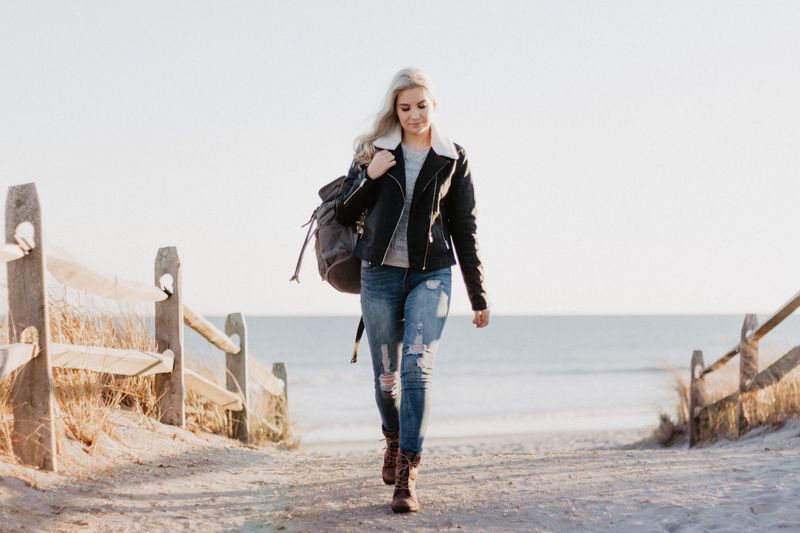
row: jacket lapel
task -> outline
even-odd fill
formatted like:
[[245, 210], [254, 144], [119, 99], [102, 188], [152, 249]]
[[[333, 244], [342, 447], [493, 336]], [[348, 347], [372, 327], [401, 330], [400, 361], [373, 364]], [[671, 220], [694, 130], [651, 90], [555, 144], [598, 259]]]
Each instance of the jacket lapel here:
[[404, 157], [400, 143], [392, 150], [391, 150], [395, 157], [396, 164], [387, 171], [390, 176], [395, 178], [404, 194], [406, 194], [406, 183], [404, 161]]
[[432, 149], [430, 149], [421, 169], [414, 187], [414, 197], [418, 198], [427, 187], [439, 171], [453, 160], [439, 155]]

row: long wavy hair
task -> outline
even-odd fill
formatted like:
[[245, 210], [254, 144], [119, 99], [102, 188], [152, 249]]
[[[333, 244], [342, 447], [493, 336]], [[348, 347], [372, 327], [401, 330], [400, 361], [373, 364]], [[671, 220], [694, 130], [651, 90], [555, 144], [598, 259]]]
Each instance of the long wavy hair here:
[[369, 131], [357, 137], [354, 144], [355, 150], [355, 162], [362, 166], [368, 165], [372, 159], [375, 153], [374, 141], [379, 138], [391, 132], [399, 123], [396, 111], [396, 100], [399, 93], [407, 89], [419, 87], [424, 89], [433, 106], [433, 110], [437, 108], [438, 103], [433, 93], [431, 81], [423, 71], [414, 67], [409, 67], [399, 71], [394, 75], [384, 99], [383, 105], [375, 118], [373, 125]]

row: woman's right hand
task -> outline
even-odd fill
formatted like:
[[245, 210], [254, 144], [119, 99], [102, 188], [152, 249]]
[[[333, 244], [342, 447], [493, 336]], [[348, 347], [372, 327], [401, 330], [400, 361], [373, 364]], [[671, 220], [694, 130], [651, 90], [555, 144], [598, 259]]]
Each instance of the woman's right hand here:
[[395, 157], [391, 151], [387, 150], [381, 150], [375, 154], [367, 169], [367, 175], [370, 179], [374, 180], [382, 176], [385, 172], [396, 164]]
[[481, 328], [485, 327], [489, 325], [490, 312], [488, 308], [487, 309], [474, 311], [474, 318], [472, 322], [477, 328]]

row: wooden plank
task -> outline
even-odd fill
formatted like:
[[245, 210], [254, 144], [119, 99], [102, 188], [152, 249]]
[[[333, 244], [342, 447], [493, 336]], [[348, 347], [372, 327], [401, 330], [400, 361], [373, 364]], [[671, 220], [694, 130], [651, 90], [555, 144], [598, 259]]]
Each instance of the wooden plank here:
[[0, 263], [6, 263], [24, 257], [25, 255], [24, 251], [16, 244], [0, 244]]
[[753, 422], [748, 415], [748, 407], [754, 399], [754, 392], [749, 389], [758, 372], [758, 341], [754, 339], [754, 333], [759, 326], [756, 314], [748, 314], [744, 319], [741, 331], [740, 346], [740, 382], [739, 389], [740, 393], [739, 402], [738, 433], [740, 437], [751, 429]]
[[35, 353], [35, 347], [33, 344], [19, 343], [0, 346], [0, 378], [11, 374], [15, 370], [32, 359]]
[[779, 359], [757, 375], [751, 382], [747, 390], [750, 391], [756, 391], [775, 384], [780, 381], [783, 377], [800, 364], [800, 346], [796, 346]]
[[705, 368], [703, 372], [703, 376], [704, 376], [722, 367], [736, 355], [739, 353], [740, 347], [738, 343], [736, 346], [731, 349], [724, 355], [722, 357], [707, 368]]
[[698, 422], [698, 418], [699, 412], [705, 404], [705, 385], [703, 373], [703, 351], [695, 350], [692, 355], [691, 368], [689, 411], [689, 446], [692, 447], [699, 441], [700, 429]]
[[200, 314], [196, 313], [185, 304], [183, 308], [184, 316], [184, 323], [202, 336], [213, 345], [226, 353], [235, 354], [239, 352], [239, 347], [234, 344], [230, 337], [222, 332]]
[[231, 411], [239, 411], [243, 409], [243, 403], [241, 397], [237, 394], [229, 391], [192, 370], [187, 368], [185, 369], [186, 385], [187, 389], [204, 397], [216, 404], [220, 405]]
[[47, 264], [48, 270], [60, 284], [119, 301], [140, 301], [157, 302], [166, 300], [168, 296], [164, 291], [153, 285], [123, 280], [97, 272], [81, 263], [65, 250], [56, 246], [48, 245]]
[[53, 343], [50, 347], [52, 366], [62, 368], [82, 369], [112, 374], [132, 376], [143, 376], [162, 373], [169, 373], [173, 370], [174, 355], [171, 350], [167, 350], [162, 354], [133, 350], [114, 349], [103, 347], [71, 345]]
[[251, 355], [249, 358], [250, 385], [253, 390], [262, 389], [275, 396], [283, 395], [285, 386], [284, 381], [276, 376], [273, 371], [265, 367]]
[[762, 324], [756, 329], [753, 335], [753, 340], [758, 341], [765, 335], [795, 311], [800, 305], [800, 292], [798, 292], [786, 303], [772, 315]]
[[230, 335], [239, 335], [239, 346], [232, 345], [235, 350], [226, 351], [226, 389], [242, 397], [242, 409], [235, 412], [230, 413], [232, 436], [245, 443], [249, 441], [248, 400], [248, 383], [247, 330], [245, 320], [241, 313], [234, 313], [227, 316], [225, 324], [225, 331], [226, 337], [230, 342]]
[[12, 386], [12, 400], [14, 420], [12, 440], [13, 450], [22, 463], [57, 472], [57, 453], [55, 423], [55, 410], [49, 353], [50, 332], [45, 269], [45, 248], [41, 245], [43, 238], [41, 210], [35, 183], [9, 187], [6, 203], [5, 224], [6, 243], [19, 242], [18, 228], [25, 222], [33, 226], [33, 234], [25, 236], [25, 240], [39, 243], [28, 254], [7, 264], [9, 335], [11, 344], [26, 342], [38, 345], [38, 355], [19, 368]]
[[158, 405], [159, 418], [163, 423], [185, 427], [184, 341], [182, 287], [182, 278], [180, 261], [175, 247], [160, 248], [155, 263], [155, 284], [159, 287], [163, 276], [170, 275], [172, 282], [171, 296], [167, 300], [155, 303], [155, 336], [159, 353], [170, 349], [174, 355], [172, 373], [156, 375], [156, 392], [159, 398]]

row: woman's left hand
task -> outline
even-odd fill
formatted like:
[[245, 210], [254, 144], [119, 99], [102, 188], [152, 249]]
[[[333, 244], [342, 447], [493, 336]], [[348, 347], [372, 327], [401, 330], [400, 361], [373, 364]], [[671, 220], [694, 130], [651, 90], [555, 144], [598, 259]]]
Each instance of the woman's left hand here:
[[474, 311], [474, 318], [472, 322], [476, 325], [477, 328], [482, 328], [488, 325], [489, 323], [490, 312], [488, 308], [487, 309]]

